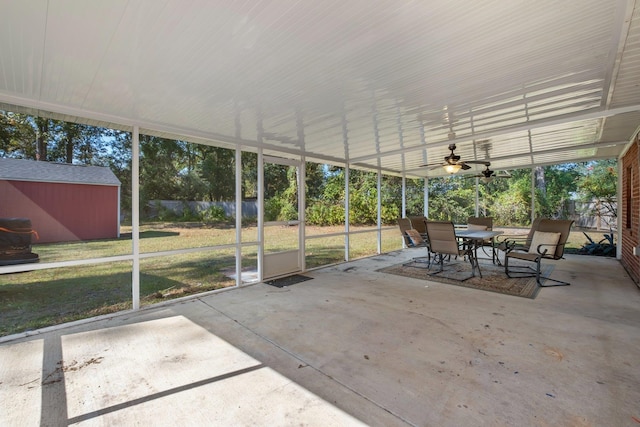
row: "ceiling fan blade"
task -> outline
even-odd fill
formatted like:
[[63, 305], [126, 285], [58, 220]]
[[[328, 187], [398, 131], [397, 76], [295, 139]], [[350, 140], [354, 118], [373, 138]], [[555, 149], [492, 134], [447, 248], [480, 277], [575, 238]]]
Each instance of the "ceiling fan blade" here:
[[471, 166], [467, 165], [466, 162], [462, 162], [458, 163], [461, 165], [462, 170], [467, 170], [471, 169]]
[[481, 164], [487, 167], [491, 166], [490, 165], [490, 162], [486, 160], [471, 160], [467, 161], [464, 161], [464, 163], [471, 164]]

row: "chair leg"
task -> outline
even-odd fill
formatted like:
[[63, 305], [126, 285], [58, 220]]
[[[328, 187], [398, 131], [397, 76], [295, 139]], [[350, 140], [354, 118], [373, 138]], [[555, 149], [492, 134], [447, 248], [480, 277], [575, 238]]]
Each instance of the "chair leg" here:
[[[552, 279], [548, 277], [543, 277], [545, 280], [545, 284], [543, 284], [538, 281], [538, 285], [541, 287], [546, 287], [565, 286], [569, 286], [570, 284], [569, 282], [559, 281], [561, 280]], [[550, 281], [555, 283], [553, 284], [548, 284], [546, 283]]]
[[434, 260], [434, 262], [437, 262], [440, 268], [436, 271], [432, 273], [429, 274], [432, 275], [438, 274], [444, 271], [444, 255], [435, 253], [433, 254]]
[[[504, 260], [505, 273], [507, 277], [512, 278], [535, 277], [538, 286], [543, 287], [568, 286], [570, 283], [554, 279], [547, 276], [542, 276], [541, 271], [541, 264], [542, 256], [536, 260], [536, 268], [528, 267], [530, 266], [514, 267], [509, 271], [509, 257], [505, 255], [505, 262]], [[527, 270], [528, 272], [522, 272], [517, 270]], [[554, 282], [554, 284], [546, 284], [546, 282]], [[545, 284], [540, 280], [545, 279]]]
[[428, 250], [426, 256], [416, 257], [412, 258], [411, 260], [403, 264], [403, 266], [409, 266], [417, 268], [425, 268], [425, 267], [419, 266], [421, 263], [422, 265], [426, 264], [426, 268], [427, 270], [430, 269], [431, 265], [431, 261], [432, 253]]
[[[496, 247], [495, 249], [494, 247], [495, 255], [495, 260], [496, 260], [495, 264], [499, 266], [503, 266], [503, 264], [501, 260], [500, 259], [500, 255], [501, 249]], [[505, 255], [505, 259], [506, 257], [506, 251], [502, 251]]]
[[[539, 283], [539, 269], [535, 269], [529, 266], [515, 266], [509, 267], [509, 257], [505, 255], [505, 259], [504, 263], [505, 273], [507, 277], [512, 278], [535, 277], [537, 282]], [[535, 262], [539, 264], [539, 260]]]
[[[536, 279], [537, 283], [540, 287], [549, 287], [562, 286], [566, 286], [570, 285], [570, 283], [549, 278], [550, 277], [545, 276], [541, 276], [541, 267], [540, 263], [541, 259], [539, 259], [537, 265]], [[554, 282], [556, 282], [553, 284], [543, 284], [540, 279], [542, 278], [545, 279], [545, 283], [549, 281]]]

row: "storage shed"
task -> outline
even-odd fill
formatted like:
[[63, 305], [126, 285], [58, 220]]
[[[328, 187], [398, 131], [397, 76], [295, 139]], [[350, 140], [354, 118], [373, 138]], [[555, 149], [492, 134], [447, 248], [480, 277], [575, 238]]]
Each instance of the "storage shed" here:
[[31, 220], [32, 228], [39, 236], [38, 243], [86, 240], [119, 237], [120, 221], [120, 182], [108, 167], [77, 165], [28, 160], [0, 158], [0, 218], [27, 218]]

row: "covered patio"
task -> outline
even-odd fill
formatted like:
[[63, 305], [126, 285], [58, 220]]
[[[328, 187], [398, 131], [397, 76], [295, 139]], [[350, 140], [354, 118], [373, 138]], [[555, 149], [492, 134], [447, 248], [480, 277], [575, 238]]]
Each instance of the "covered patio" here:
[[[47, 269], [126, 263], [130, 267], [132, 310], [0, 339], [0, 395], [6, 409], [0, 415], [1, 425], [358, 425], [633, 425], [640, 423], [639, 316], [640, 292], [627, 271], [640, 272], [640, 258], [636, 257], [640, 228], [638, 132], [640, 121], [640, 3], [636, 0], [470, 2], [466, 1], [284, 2], [177, 1], [3, 1], [0, 19], [0, 109], [131, 132], [132, 246], [123, 254], [0, 268], [0, 275]], [[554, 276], [572, 282], [570, 287], [544, 289], [532, 300], [380, 273], [378, 269], [416, 256], [412, 249], [381, 254], [382, 221], [375, 225], [379, 255], [354, 261], [349, 259], [349, 186], [345, 185], [344, 263], [309, 271], [305, 266], [304, 199], [301, 195], [299, 270], [313, 279], [284, 288], [242, 282], [242, 259], [249, 249], [258, 255], [258, 279], [265, 279], [263, 200], [259, 200], [258, 231], [250, 238], [242, 238], [240, 180], [236, 179], [236, 239], [223, 249], [235, 251], [236, 288], [140, 308], [141, 260], [206, 253], [211, 246], [145, 253], [140, 246], [140, 134], [235, 150], [236, 166], [244, 152], [297, 167], [312, 162], [356, 169], [426, 182], [448, 174], [441, 166], [451, 144], [471, 168], [459, 174], [480, 174], [486, 161], [497, 171], [617, 157], [619, 182], [618, 259], [569, 255], [555, 265]], [[258, 165], [257, 189], [262, 189], [264, 176]]]
[[0, 396], [5, 405], [0, 417], [1, 425], [257, 425], [487, 426], [504, 425], [541, 426], [634, 425], [640, 417], [640, 372], [635, 361], [640, 350], [639, 292], [616, 259], [570, 255], [555, 265], [554, 276], [572, 282], [570, 287], [544, 289], [532, 300], [416, 279], [401, 279], [375, 270], [410, 259], [414, 251], [404, 250], [306, 273], [313, 279], [282, 288], [259, 284], [48, 331], [0, 345]]

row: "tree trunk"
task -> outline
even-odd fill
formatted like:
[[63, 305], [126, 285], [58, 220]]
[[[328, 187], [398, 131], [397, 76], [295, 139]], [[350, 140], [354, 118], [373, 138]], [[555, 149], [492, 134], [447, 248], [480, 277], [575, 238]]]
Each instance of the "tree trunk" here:
[[545, 180], [544, 167], [538, 166], [536, 166], [534, 170], [535, 176], [535, 187], [539, 190], [542, 197], [546, 198], [546, 184]]
[[65, 145], [66, 151], [66, 157], [65, 161], [70, 164], [73, 163], [73, 152], [74, 144], [70, 141], [68, 140]]
[[43, 161], [47, 161], [47, 149], [49, 126], [49, 122], [47, 119], [37, 118], [36, 121], [38, 130], [37, 137], [37, 145], [36, 160]]

